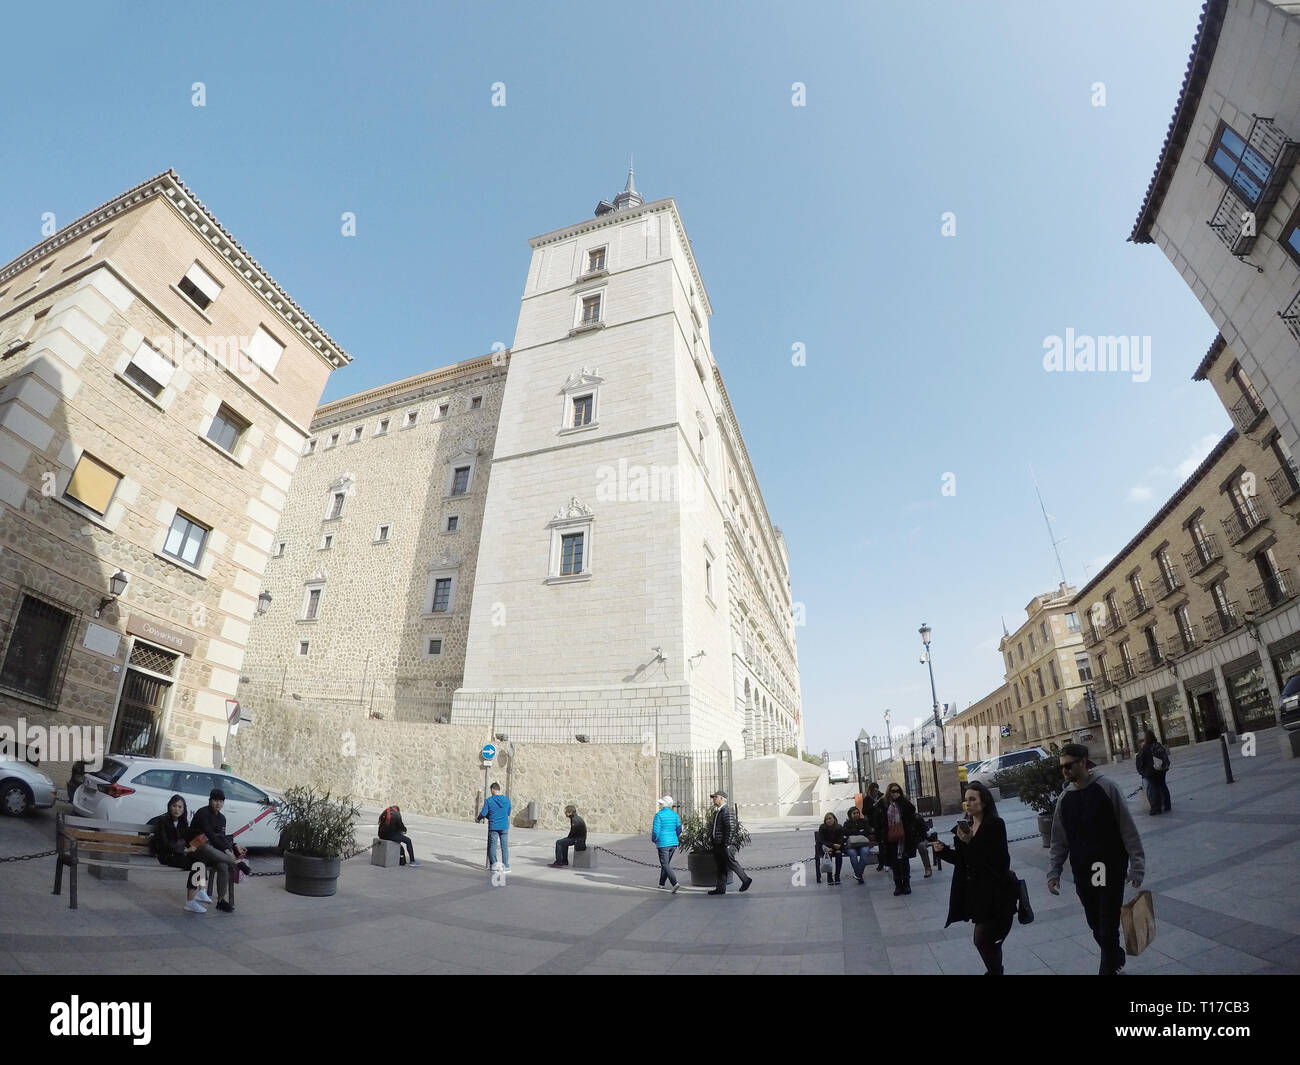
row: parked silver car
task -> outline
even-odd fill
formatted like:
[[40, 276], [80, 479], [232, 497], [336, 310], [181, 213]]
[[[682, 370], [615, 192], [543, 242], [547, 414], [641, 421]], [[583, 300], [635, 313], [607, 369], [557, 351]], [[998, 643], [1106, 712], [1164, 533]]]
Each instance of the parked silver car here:
[[0, 760], [0, 812], [13, 816], [23, 815], [36, 808], [49, 808], [55, 805], [57, 788], [53, 780], [38, 768], [24, 761], [12, 760]]

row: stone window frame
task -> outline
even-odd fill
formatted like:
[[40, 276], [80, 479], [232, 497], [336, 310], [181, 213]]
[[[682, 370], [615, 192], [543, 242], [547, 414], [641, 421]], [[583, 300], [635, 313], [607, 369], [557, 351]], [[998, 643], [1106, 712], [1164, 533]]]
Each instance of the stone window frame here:
[[22, 584], [13, 599], [12, 613], [0, 658], [0, 668], [4, 664], [16, 633], [24, 600], [30, 598], [67, 615], [69, 620], [64, 636], [63, 643], [58, 652], [48, 695], [40, 696], [20, 689], [6, 686], [0, 689], [8, 697], [51, 709], [58, 708], [66, 677], [71, 656], [77, 645], [80, 612], [68, 603]]
[[[477, 450], [467, 442], [446, 459], [447, 470], [444, 480], [444, 499], [462, 499], [471, 495], [474, 489], [478, 455]], [[464, 492], [453, 493], [456, 469], [466, 466], [470, 467]]]
[[[425, 658], [439, 658], [443, 657], [443, 647], [445, 642], [443, 637], [426, 637], [425, 646]], [[438, 646], [438, 651], [433, 651], [429, 645], [436, 642]]]
[[716, 554], [707, 539], [702, 544], [705, 560], [704, 574], [705, 578], [705, 602], [716, 611], [717, 607], [713, 594], [713, 565], [716, 561]]
[[[599, 427], [600, 404], [600, 390], [605, 380], [594, 370], [584, 367], [576, 373], [569, 376], [564, 383], [560, 391], [561, 400], [560, 421], [557, 435], [568, 435], [592, 431]], [[590, 395], [592, 407], [590, 421], [578, 427], [573, 425], [574, 401]]]
[[[180, 367], [146, 340], [142, 338], [134, 348], [122, 351], [114, 362], [114, 376], [138, 395], [155, 407], [164, 412], [170, 408], [178, 393], [174, 385], [176, 374]], [[160, 381], [135, 362], [143, 349], [147, 349], [149, 353], [171, 368], [166, 374], [167, 381]], [[135, 364], [140, 373], [161, 386], [156, 394], [128, 375], [128, 369]]]
[[[570, 336], [580, 333], [602, 329], [607, 326], [608, 308], [607, 295], [608, 283], [594, 288], [588, 288], [575, 293], [572, 325], [570, 331]], [[587, 301], [596, 299], [596, 315], [592, 318], [584, 318], [584, 307]]]
[[338, 446], [339, 442], [340, 432], [337, 431], [330, 434], [327, 440], [327, 443], [324, 450], [332, 449]]
[[[441, 531], [443, 535], [454, 535], [460, 531], [459, 522], [460, 514], [451, 514], [445, 516], [443, 527]], [[449, 526], [452, 521], [456, 522], [455, 528]]]
[[372, 542], [376, 544], [386, 544], [392, 542], [391, 534], [393, 525], [393, 521], [386, 521], [377, 523], [373, 540]]
[[318, 550], [324, 551], [333, 549], [334, 533], [326, 533], [322, 535]]
[[275, 542], [270, 558], [273, 559], [283, 558], [287, 547], [288, 540], [279, 540]]
[[[315, 575], [304, 583], [304, 590], [298, 619], [298, 623], [312, 623], [320, 619], [324, 601], [324, 593], [327, 581], [324, 576]], [[311, 594], [314, 590], [319, 593], [316, 603], [315, 615], [309, 615], [309, 609], [311, 601]]]
[[344, 442], [349, 445], [362, 441], [364, 436], [364, 424], [352, 426], [349, 438]]
[[403, 429], [413, 428], [418, 424], [419, 410], [417, 409], [406, 411], [403, 418], [403, 423], [400, 428]]
[[[246, 464], [252, 450], [245, 445], [249, 430], [253, 428], [253, 422], [223, 400], [209, 419], [202, 438], [219, 452], [242, 466]], [[232, 447], [227, 448], [211, 438], [211, 433], [219, 418], [238, 430]]]
[[308, 657], [310, 645], [310, 641], [306, 640], [299, 640], [298, 643], [297, 657]]
[[[566, 584], [591, 580], [594, 575], [592, 563], [594, 551], [594, 514], [574, 499], [548, 523], [549, 542], [546, 584]], [[560, 574], [562, 546], [564, 535], [583, 534], [583, 555], [582, 570], [575, 574]]]
[[302, 453], [304, 457], [315, 454], [317, 442], [317, 437], [309, 437], [304, 444], [304, 449]]
[[[427, 577], [426, 589], [423, 604], [423, 616], [431, 618], [444, 617], [455, 612], [459, 581], [459, 563], [452, 565], [435, 565], [430, 567]], [[450, 580], [446, 610], [438, 611], [433, 610], [437, 584], [438, 580]]]
[[[322, 521], [337, 521], [343, 518], [346, 507], [347, 491], [341, 488], [331, 488], [327, 494], [325, 513]], [[338, 501], [337, 512], [335, 512], [335, 505]]]
[[478, 394], [470, 397], [468, 401], [467, 412], [481, 411], [483, 407], [484, 394]]
[[[114, 532], [127, 511], [121, 500], [122, 489], [127, 480], [125, 476], [89, 449], [76, 448], [69, 457], [70, 463], [66, 470], [57, 470], [53, 498], [79, 515], [87, 518], [103, 528]], [[116, 474], [118, 479], [104, 513], [100, 514], [77, 498], [66, 495], [73, 476], [83, 457], [87, 457], [110, 472]]]
[[377, 422], [376, 427], [372, 435], [377, 436], [382, 436], [388, 434], [391, 421], [391, 415], [386, 415]]

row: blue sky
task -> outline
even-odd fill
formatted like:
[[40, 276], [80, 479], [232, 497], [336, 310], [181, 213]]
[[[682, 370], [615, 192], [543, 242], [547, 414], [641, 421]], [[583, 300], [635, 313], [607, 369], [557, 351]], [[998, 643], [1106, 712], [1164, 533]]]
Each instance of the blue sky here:
[[[0, 260], [36, 243], [43, 211], [65, 222], [171, 165], [232, 232], [357, 361], [331, 379], [326, 400], [487, 351], [512, 340], [532, 236], [580, 220], [621, 187], [630, 153], [646, 198], [676, 197], [713, 303], [712, 339], [773, 519], [791, 545], [794, 598], [807, 612], [798, 636], [808, 747], [846, 749], [860, 728], [880, 732], [886, 706], [896, 727], [928, 712], [930, 696], [916, 629], [931, 624], [940, 700], [968, 704], [999, 685], [1001, 616], [1014, 629], [1029, 599], [1060, 581], [1029, 473], [1032, 464], [1055, 524], [1068, 580], [1081, 586], [1153, 513], [1230, 422], [1207, 384], [1189, 378], [1216, 331], [1157, 248], [1125, 244], [1165, 136], [1199, 15], [1198, 0], [954, 2], [919, 5], [742, 3], [397, 5], [225, 4], [178, 16], [174, 4], [66, 5], [55, 27], [44, 7], [8, 11], [0, 140], [12, 150], [0, 176]], [[1151, 337], [1151, 375], [1044, 372], [1044, 338], [1065, 333]], [[342, 212], [356, 213], [357, 236], [340, 235]], [[492, 83], [506, 83], [506, 107], [491, 107]], [[792, 83], [806, 84], [806, 107], [791, 106]], [[191, 106], [193, 82], [205, 82], [206, 107]], [[805, 344], [807, 365], [791, 365], [792, 344]], [[956, 235], [940, 234], [946, 211], [956, 212]], [[955, 495], [941, 495], [943, 474], [955, 474]]]

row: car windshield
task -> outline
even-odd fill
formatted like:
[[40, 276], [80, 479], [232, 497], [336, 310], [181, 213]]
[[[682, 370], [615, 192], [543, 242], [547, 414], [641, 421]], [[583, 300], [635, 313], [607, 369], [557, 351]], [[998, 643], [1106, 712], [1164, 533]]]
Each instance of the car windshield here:
[[1300, 674], [1297, 674], [1288, 680], [1282, 694], [1282, 698], [1287, 698], [1300, 692]]

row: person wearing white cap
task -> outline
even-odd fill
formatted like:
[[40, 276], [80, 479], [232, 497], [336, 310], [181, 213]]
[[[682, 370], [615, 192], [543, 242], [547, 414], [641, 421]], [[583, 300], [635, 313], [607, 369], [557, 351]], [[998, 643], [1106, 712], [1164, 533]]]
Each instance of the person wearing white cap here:
[[659, 808], [652, 822], [652, 840], [657, 850], [661, 868], [659, 882], [659, 888], [664, 888], [667, 883], [671, 883], [671, 892], [676, 893], [680, 885], [670, 864], [678, 846], [682, 823], [680, 817], [672, 808], [675, 804], [671, 795], [666, 795], [658, 800]]

